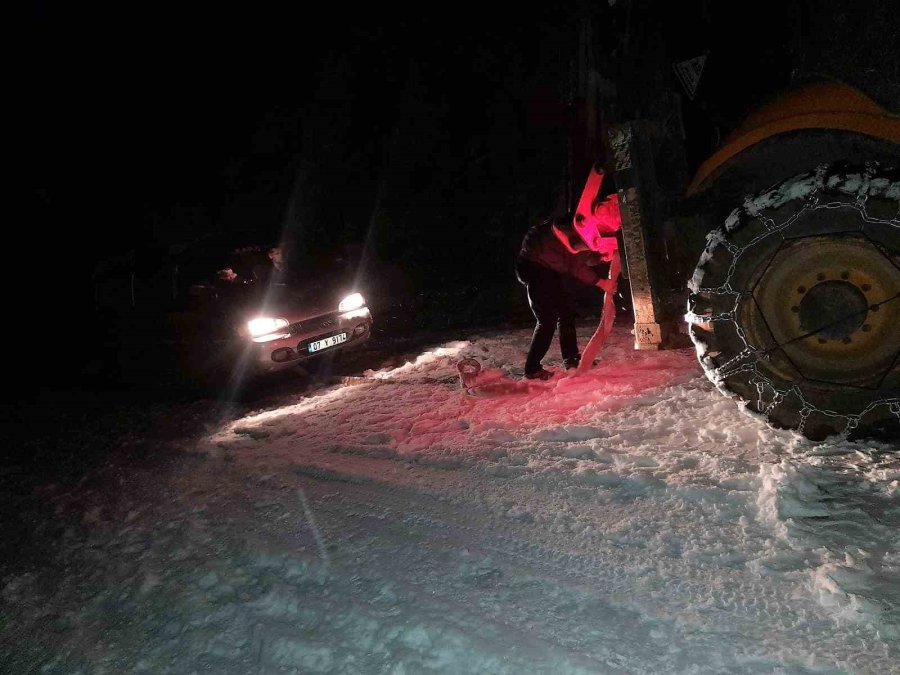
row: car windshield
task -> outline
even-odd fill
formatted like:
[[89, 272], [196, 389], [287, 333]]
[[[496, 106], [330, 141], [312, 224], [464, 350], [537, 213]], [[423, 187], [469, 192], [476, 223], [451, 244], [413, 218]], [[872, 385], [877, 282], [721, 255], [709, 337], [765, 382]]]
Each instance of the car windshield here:
[[143, 247], [129, 253], [110, 257], [97, 264], [94, 271], [94, 291], [97, 307], [107, 312], [132, 311], [136, 308], [144, 312], [188, 311], [212, 309], [216, 310], [235, 303], [239, 306], [253, 303], [274, 284], [289, 295], [310, 298], [344, 293], [353, 290], [365, 291], [358, 283], [356, 267], [350, 259], [338, 253], [298, 256], [298, 260], [289, 260], [284, 272], [275, 274], [275, 265], [269, 255], [272, 246], [237, 247], [209, 239], [187, 245]]
[[311, 255], [286, 257], [270, 254], [271, 248], [255, 247], [216, 255], [201, 254], [196, 260], [186, 260], [182, 268], [182, 282], [189, 287], [198, 285], [219, 289], [228, 295], [233, 290], [240, 289], [242, 295], [267, 289], [274, 286], [311, 292], [354, 286], [356, 270], [349, 260], [338, 255]]

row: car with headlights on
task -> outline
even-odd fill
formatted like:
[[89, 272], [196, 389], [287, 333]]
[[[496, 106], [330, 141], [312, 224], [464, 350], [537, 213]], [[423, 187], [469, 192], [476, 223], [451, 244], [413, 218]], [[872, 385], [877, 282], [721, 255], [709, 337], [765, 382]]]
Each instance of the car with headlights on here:
[[291, 273], [286, 273], [270, 246], [251, 246], [235, 249], [211, 239], [184, 246], [150, 247], [105, 262], [94, 274], [98, 328], [95, 348], [104, 369], [127, 376], [128, 380], [155, 383], [171, 382], [203, 386], [242, 383], [259, 376], [300, 366], [309, 372], [365, 345], [372, 334], [373, 318], [367, 300], [368, 288], [359, 281], [357, 267], [339, 255], [297, 256]]
[[269, 249], [267, 261], [265, 251], [244, 252], [188, 288], [186, 303], [171, 316], [183, 369], [204, 379], [227, 373], [233, 378], [245, 379], [286, 369], [313, 361], [330, 360], [367, 342], [372, 332], [373, 318], [362, 290], [350, 271], [329, 260], [303, 265], [298, 273], [286, 274], [271, 263], [273, 249]]
[[287, 288], [268, 288], [258, 304], [245, 304], [235, 326], [245, 354], [244, 362], [256, 372], [273, 371], [296, 365], [308, 360], [361, 346], [371, 335], [372, 317], [363, 295], [349, 287], [327, 288], [317, 293], [310, 288]]

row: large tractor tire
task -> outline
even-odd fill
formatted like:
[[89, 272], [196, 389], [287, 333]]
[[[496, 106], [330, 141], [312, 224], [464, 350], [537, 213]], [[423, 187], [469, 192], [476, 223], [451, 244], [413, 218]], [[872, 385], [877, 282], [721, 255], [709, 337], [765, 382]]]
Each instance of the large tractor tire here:
[[708, 234], [706, 246], [690, 282], [689, 331], [705, 373], [718, 389], [775, 427], [793, 429], [810, 439], [821, 440], [834, 434], [876, 436], [900, 440], [900, 173], [873, 162], [862, 166], [829, 164], [793, 177], [744, 200], [718, 228]]

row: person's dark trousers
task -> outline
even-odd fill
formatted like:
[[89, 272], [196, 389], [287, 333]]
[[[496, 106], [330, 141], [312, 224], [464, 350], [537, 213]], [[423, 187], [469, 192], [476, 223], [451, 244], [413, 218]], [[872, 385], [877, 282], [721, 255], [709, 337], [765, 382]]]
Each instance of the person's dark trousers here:
[[556, 272], [532, 263], [523, 263], [517, 270], [520, 279], [526, 286], [528, 301], [536, 322], [525, 364], [525, 374], [534, 373], [541, 369], [541, 362], [548, 352], [555, 332], [558, 326], [561, 354], [567, 366], [577, 366], [579, 358], [575, 325], [575, 315], [563, 283], [562, 277]]

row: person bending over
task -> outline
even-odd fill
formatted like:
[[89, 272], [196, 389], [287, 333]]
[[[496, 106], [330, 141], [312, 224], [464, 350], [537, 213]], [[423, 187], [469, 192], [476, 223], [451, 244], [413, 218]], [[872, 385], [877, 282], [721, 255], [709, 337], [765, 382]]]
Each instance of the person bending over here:
[[598, 273], [594, 266], [610, 260], [615, 249], [615, 238], [610, 236], [609, 251], [594, 252], [589, 249], [573, 225], [574, 214], [568, 213], [562, 216], [551, 217], [534, 225], [526, 232], [516, 259], [515, 268], [517, 279], [525, 286], [528, 302], [536, 321], [525, 363], [524, 373], [526, 378], [546, 380], [553, 376], [553, 372], [542, 368], [542, 359], [546, 356], [558, 326], [560, 350], [566, 369], [577, 368], [581, 359], [577, 342], [573, 299], [566, 285], [566, 279], [571, 278], [590, 286], [596, 286], [609, 293], [611, 281]]

